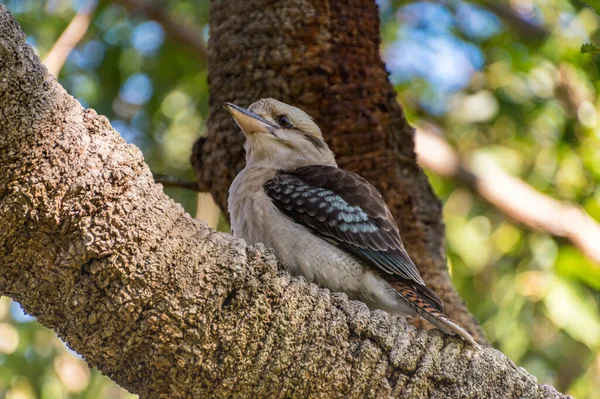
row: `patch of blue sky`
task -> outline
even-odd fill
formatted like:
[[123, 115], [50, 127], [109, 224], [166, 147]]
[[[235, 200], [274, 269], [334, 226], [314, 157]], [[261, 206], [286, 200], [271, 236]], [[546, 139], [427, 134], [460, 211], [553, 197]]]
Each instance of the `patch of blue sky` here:
[[93, 70], [99, 67], [103, 62], [105, 54], [105, 44], [101, 41], [97, 40], [93, 40], [81, 46], [72, 50], [67, 59], [66, 63], [69, 70], [79, 69], [88, 70]]
[[161, 47], [164, 42], [165, 36], [164, 31], [161, 25], [154, 21], [147, 21], [139, 24], [135, 27], [131, 35], [131, 42], [135, 49], [143, 56], [150, 56], [156, 53], [159, 48]]
[[457, 32], [462, 32], [468, 39], [481, 40], [489, 38], [498, 33], [503, 27], [497, 17], [484, 9], [458, 1], [453, 3], [454, 12], [442, 4], [420, 2], [407, 5], [398, 9], [397, 14], [400, 25], [397, 32], [397, 40], [388, 46], [385, 53], [386, 62], [391, 74], [392, 82], [402, 83], [421, 78], [428, 84], [428, 90], [418, 93], [421, 104], [427, 111], [437, 115], [445, 113], [450, 95], [465, 88], [470, 82], [473, 74], [484, 66], [485, 60], [482, 50], [477, 46], [457, 36]]
[[33, 35], [27, 35], [26, 38], [26, 43], [30, 45], [35, 49], [37, 48], [37, 41]]
[[546, 19], [543, 12], [537, 4], [531, 4], [531, 8], [527, 7], [516, 7], [512, 9], [517, 13], [518, 16], [527, 21], [537, 25], [542, 25], [545, 23]]
[[455, 20], [458, 28], [468, 37], [475, 40], [485, 40], [500, 32], [503, 27], [501, 22], [497, 16], [481, 7], [471, 4], [463, 2], [460, 2], [455, 10]]
[[77, 48], [74, 48], [69, 54], [67, 57], [66, 62], [65, 60], [64, 70], [69, 71], [76, 71], [80, 69], [81, 59], [83, 58], [81, 49]]
[[111, 125], [123, 138], [127, 143], [134, 144], [144, 152], [149, 149], [150, 143], [147, 133], [137, 128], [142, 126], [140, 125], [142, 124], [136, 123], [132, 120], [132, 123], [127, 123], [126, 121], [118, 119], [119, 120], [112, 120]]
[[578, 40], [582, 42], [588, 42], [590, 39], [589, 35], [585, 26], [581, 19], [577, 17], [577, 15], [571, 12], [564, 11], [559, 14], [558, 20], [558, 24], [559, 28], [563, 33], [567, 37], [573, 39]]
[[149, 115], [144, 109], [141, 109], [135, 113], [131, 119], [130, 123], [131, 127], [137, 131], [149, 131], [152, 127]]
[[98, 0], [74, 0], [72, 3], [72, 9], [76, 12], [80, 12], [84, 13], [89, 11], [95, 9]]
[[92, 40], [85, 44], [82, 49], [81, 52], [82, 57], [78, 61], [79, 66], [83, 69], [95, 69], [101, 65], [104, 59], [105, 53], [105, 46], [103, 42], [98, 40]]
[[12, 301], [11, 300], [10, 307], [10, 312], [11, 316], [16, 322], [21, 323], [35, 321], [35, 317], [26, 314], [19, 303]]
[[202, 35], [205, 42], [208, 42], [208, 40], [210, 36], [210, 28], [209, 24], [206, 24], [202, 29]]
[[451, 11], [446, 7], [440, 4], [425, 2], [415, 2], [402, 7], [398, 11], [400, 29], [407, 28], [413, 28], [417, 30], [425, 30], [434, 33], [448, 33], [454, 26], [454, 17]]
[[376, 3], [378, 7], [380, 15], [387, 15], [390, 11], [391, 13], [392, 9], [391, 0], [376, 0]]
[[454, 36], [431, 34], [425, 31], [414, 30], [407, 35], [406, 39], [397, 41], [386, 50], [386, 61], [391, 73], [392, 80], [396, 83], [405, 82], [420, 77], [441, 91], [457, 91], [465, 87], [470, 81], [472, 74], [483, 66], [484, 58], [481, 50], [471, 44], [465, 42]]
[[120, 92], [121, 98], [127, 103], [135, 105], [142, 105], [148, 102], [152, 96], [153, 92], [153, 87], [151, 79], [144, 73], [135, 73], [128, 78], [122, 86]]
[[85, 98], [79, 96], [75, 96], [76, 100], [79, 102], [82, 107], [86, 109], [90, 107], [89, 103], [88, 102]]
[[111, 125], [123, 138], [126, 142], [131, 144], [135, 144], [139, 137], [144, 135], [144, 133], [136, 129], [131, 127], [126, 121], [120, 120], [112, 120]]
[[35, 7], [39, 6], [38, 2], [33, 0], [9, 0], [7, 1], [0, 1], [0, 3], [5, 3], [8, 9], [13, 15], [31, 12]]

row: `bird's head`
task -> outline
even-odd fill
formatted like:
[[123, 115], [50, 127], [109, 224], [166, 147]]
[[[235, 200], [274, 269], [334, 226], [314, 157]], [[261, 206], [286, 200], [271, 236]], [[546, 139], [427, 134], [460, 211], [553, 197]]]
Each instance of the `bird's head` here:
[[248, 165], [284, 170], [289, 170], [308, 165], [314, 165], [319, 164], [336, 166], [334, 155], [325, 142], [321, 132], [310, 116], [300, 109], [270, 98], [257, 100], [246, 109], [231, 103], [225, 103], [224, 108], [231, 113], [234, 119], [246, 137], [246, 160]]

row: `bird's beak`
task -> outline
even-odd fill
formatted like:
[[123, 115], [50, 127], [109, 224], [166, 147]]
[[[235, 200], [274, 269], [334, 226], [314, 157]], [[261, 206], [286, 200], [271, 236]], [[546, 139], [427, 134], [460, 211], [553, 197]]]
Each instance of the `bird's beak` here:
[[264, 119], [252, 112], [248, 110], [228, 102], [223, 106], [233, 117], [235, 121], [245, 135], [248, 136], [259, 133], [271, 133], [274, 128], [278, 128], [278, 126]]

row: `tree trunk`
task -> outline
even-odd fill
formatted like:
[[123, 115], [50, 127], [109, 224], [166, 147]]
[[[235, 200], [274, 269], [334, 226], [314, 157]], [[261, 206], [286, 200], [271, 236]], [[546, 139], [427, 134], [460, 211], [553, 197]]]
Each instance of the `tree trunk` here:
[[249, 247], [228, 235], [215, 232], [189, 216], [155, 184], [138, 148], [125, 143], [104, 117], [83, 108], [45, 70], [4, 5], [0, 4], [0, 289], [0, 293], [19, 301], [25, 310], [54, 331], [93, 366], [130, 391], [144, 398], [240, 398], [303, 397], [336, 398], [431, 397], [504, 397], [555, 398], [565, 397], [515, 366], [503, 354], [489, 347], [475, 353], [459, 340], [436, 331], [419, 330], [381, 311], [370, 313], [364, 305], [289, 276], [279, 268], [275, 258], [261, 247]]
[[440, 201], [435, 196], [422, 169], [417, 164], [414, 149], [414, 129], [407, 123], [379, 53], [379, 17], [375, 0], [324, 1], [320, 0], [299, 0], [274, 2], [270, 0], [224, 0], [213, 3], [211, 11], [209, 50], [209, 83], [211, 103], [207, 137], [199, 140], [195, 147], [192, 159], [201, 188], [211, 192], [222, 209], [226, 210], [227, 193], [231, 182], [244, 165], [243, 136], [228, 114], [221, 107], [227, 100], [245, 106], [262, 97], [272, 97], [301, 108], [310, 114], [321, 128], [341, 167], [355, 171], [367, 179], [381, 191], [397, 221], [407, 249], [427, 283], [444, 300], [448, 314], [471, 332], [478, 341], [485, 342], [483, 332], [453, 288], [447, 270], [444, 235]]

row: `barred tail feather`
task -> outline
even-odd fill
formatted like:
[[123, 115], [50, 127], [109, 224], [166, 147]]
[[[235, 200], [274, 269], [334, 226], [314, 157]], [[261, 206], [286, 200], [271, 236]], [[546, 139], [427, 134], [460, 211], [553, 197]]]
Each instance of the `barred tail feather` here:
[[458, 335], [464, 340], [470, 344], [476, 349], [480, 349], [480, 346], [468, 332], [464, 329], [451, 320], [444, 316], [440, 316], [436, 317], [431, 317], [426, 319], [439, 329], [449, 334], [454, 335]]
[[436, 311], [427, 310], [419, 306], [419, 304], [410, 302], [410, 304], [419, 316], [428, 321], [443, 332], [450, 335], [457, 335], [477, 349], [480, 349], [480, 346], [468, 332], [444, 315]]
[[421, 295], [415, 287], [405, 284], [395, 284], [395, 288], [402, 298], [407, 302], [417, 315], [426, 320], [446, 334], [453, 335], [457, 335], [477, 349], [481, 347], [467, 331], [445, 316], [434, 303], [430, 303], [425, 297]]

